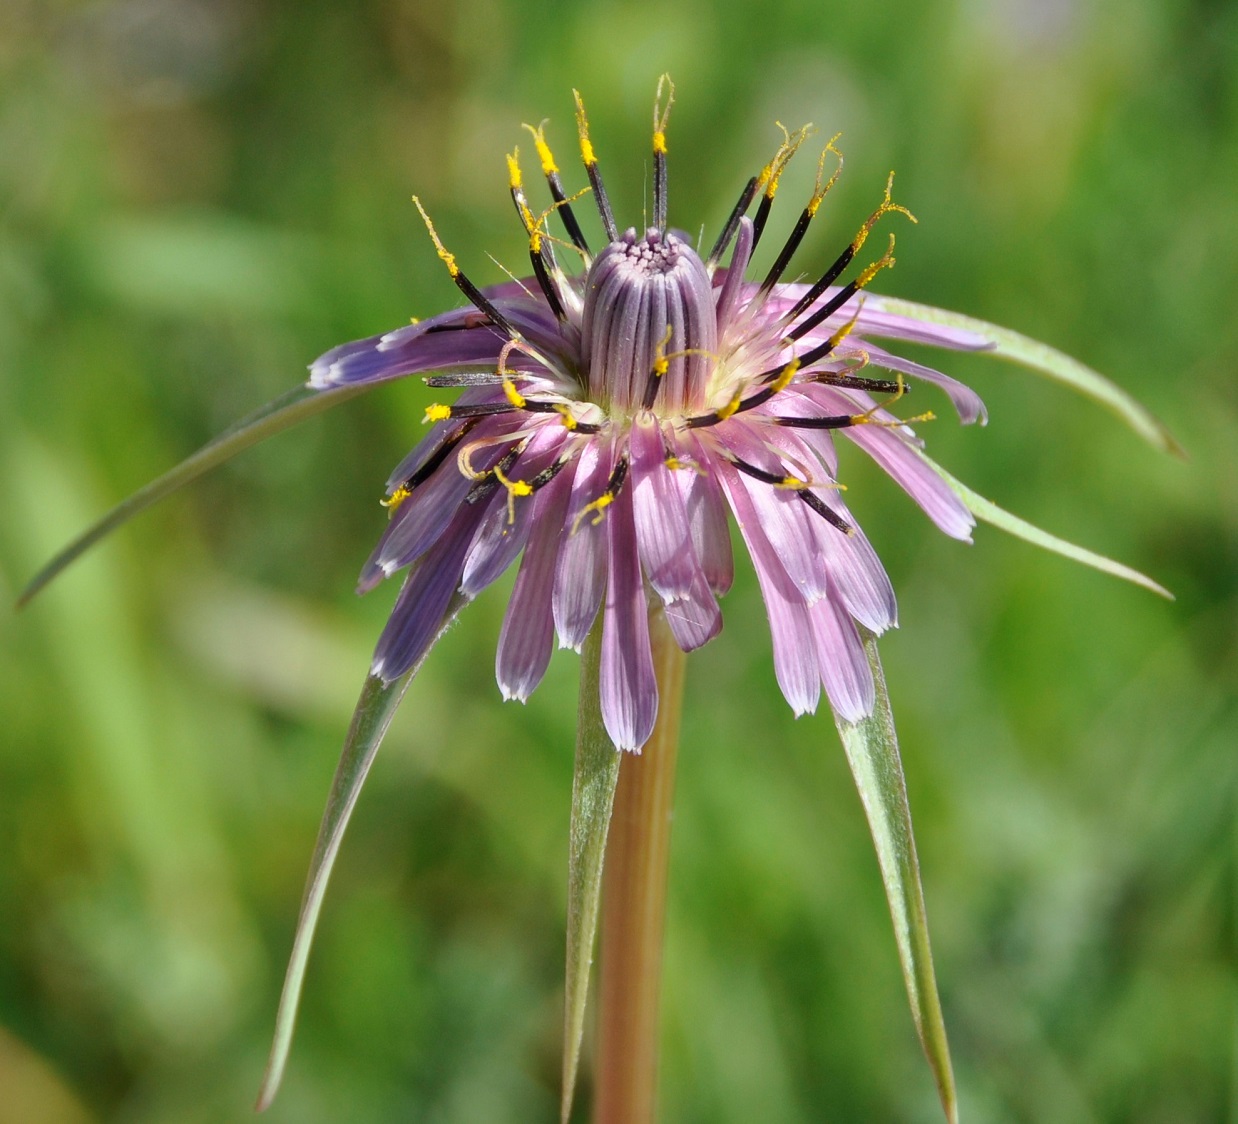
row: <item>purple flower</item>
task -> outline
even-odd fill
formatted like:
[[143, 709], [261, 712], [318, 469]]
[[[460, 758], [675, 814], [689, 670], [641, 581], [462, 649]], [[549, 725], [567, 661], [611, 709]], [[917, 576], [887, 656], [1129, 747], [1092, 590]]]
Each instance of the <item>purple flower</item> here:
[[[745, 277], [786, 166], [809, 132], [789, 133], [768, 165], [748, 182], [718, 240], [707, 254], [668, 222], [666, 106], [655, 108], [653, 222], [644, 231], [616, 225], [577, 96], [581, 155], [606, 242], [598, 251], [585, 238], [541, 128], [531, 130], [554, 205], [539, 216], [527, 200], [516, 153], [509, 157], [511, 194], [528, 236], [533, 276], [480, 290], [464, 274], [425, 218], [439, 255], [470, 303], [466, 307], [328, 352], [310, 367], [313, 390], [356, 387], [433, 371], [431, 386], [464, 388], [454, 404], [429, 407], [430, 434], [393, 471], [386, 489], [390, 523], [360, 575], [361, 592], [404, 570], [404, 585], [375, 651], [372, 673], [387, 683], [399, 679], [427, 653], [459, 599], [470, 600], [521, 559], [498, 643], [495, 674], [504, 697], [526, 700], [545, 673], [554, 643], [577, 650], [601, 614], [601, 710], [615, 746], [638, 751], [653, 729], [658, 703], [648, 628], [648, 608], [659, 603], [678, 645], [690, 652], [723, 628], [719, 600], [733, 582], [729, 510], [753, 561], [769, 618], [778, 683], [796, 714], [814, 711], [822, 688], [837, 715], [854, 723], [872, 711], [875, 687], [860, 635], [895, 625], [895, 597], [882, 564], [842, 500], [835, 438], [850, 440], [874, 459], [947, 535], [968, 540], [974, 519], [958, 495], [920, 454], [918, 437], [889, 408], [907, 391], [904, 376], [944, 389], [964, 423], [985, 419], [975, 392], [939, 372], [892, 354], [870, 340], [877, 336], [968, 350], [991, 346], [982, 335], [896, 313], [862, 290], [893, 258], [894, 237], [874, 261], [857, 260], [875, 224], [894, 211], [912, 217], [886, 194], [852, 240], [813, 285], [781, 280], [843, 161], [831, 141], [821, 155], [815, 191], [763, 280]], [[562, 223], [566, 238], [551, 237], [550, 218]]]

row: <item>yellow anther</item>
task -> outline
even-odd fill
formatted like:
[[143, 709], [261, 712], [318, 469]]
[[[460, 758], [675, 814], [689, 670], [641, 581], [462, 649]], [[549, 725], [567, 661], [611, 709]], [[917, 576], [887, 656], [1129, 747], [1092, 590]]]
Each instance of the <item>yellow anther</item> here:
[[504, 378], [502, 384], [502, 388], [507, 399], [510, 404], [517, 409], [523, 409], [526, 404], [526, 399], [520, 394], [513, 381], [508, 378]]
[[700, 465], [693, 461], [689, 460], [683, 460], [673, 455], [666, 458], [664, 463], [667, 468], [673, 471], [693, 471], [701, 476], [705, 476], [706, 472]]
[[775, 393], [779, 392], [786, 388], [791, 382], [799, 368], [799, 362], [798, 358], [793, 358], [783, 369], [771, 384], [771, 390]]
[[435, 247], [438, 256], [444, 263], [453, 279], [459, 275], [460, 271], [453, 256], [444, 246], [440, 239], [430, 218], [418, 197], [414, 195], [411, 199], [417, 207], [426, 226]]
[[857, 289], [862, 289], [884, 268], [892, 267], [896, 261], [893, 255], [893, 251], [895, 243], [895, 237], [891, 233], [888, 248], [881, 258], [873, 262], [862, 271], [855, 283]]
[[581, 157], [587, 169], [597, 164], [595, 153], [588, 134], [588, 123], [583, 101], [578, 91], [573, 90], [576, 109], [576, 121], [578, 129]]
[[414, 316], [410, 318], [410, 325], [415, 325], [421, 322], [421, 318]]
[[597, 525], [604, 518], [605, 508], [614, 502], [615, 497], [607, 491], [602, 496], [586, 505], [573, 521], [572, 531], [574, 535], [587, 515], [591, 512], [596, 513], [591, 521], [592, 525]]
[[773, 486], [777, 488], [798, 491], [805, 490], [811, 486], [807, 481], [791, 476], [786, 476]]
[[[825, 197], [837, 181], [842, 172], [844, 160], [842, 153], [835, 147], [835, 142], [842, 136], [841, 132], [832, 137], [822, 152], [819, 161], [814, 192], [806, 208], [810, 217], [814, 216]], [[832, 153], [837, 159], [837, 166], [827, 182], [822, 185], [822, 179], [824, 172], [824, 166], [827, 155]]]
[[447, 405], [435, 403], [426, 408], [424, 422], [429, 423], [447, 420], [451, 417], [451, 407]]
[[411, 489], [404, 485], [400, 485], [389, 497], [380, 500], [380, 504], [389, 510], [389, 515], [393, 516], [402, 503], [412, 494]]
[[493, 474], [498, 481], [507, 491], [508, 524], [512, 525], [515, 521], [515, 506], [514, 501], [516, 497], [526, 497], [532, 495], [534, 490], [531, 483], [527, 481], [514, 481], [508, 478], [499, 467], [495, 466], [492, 470]]
[[517, 147], [512, 153], [506, 155], [506, 159], [509, 175], [509, 185], [512, 191], [516, 191], [522, 189], [522, 173], [518, 161], [519, 151]]
[[784, 134], [784, 140], [772, 160], [761, 173], [760, 185], [764, 186], [767, 199], [772, 200], [776, 194], [781, 176], [787, 166], [807, 137], [812, 128], [811, 124], [806, 124], [793, 134], [780, 122], [775, 122]]
[[[655, 153], [666, 154], [667, 150], [665, 135], [669, 119], [670, 110], [674, 100], [674, 85], [669, 76], [665, 73], [659, 77], [655, 97], [653, 115], [653, 148]], [[664, 106], [662, 102], [664, 88], [666, 92], [666, 101]]]
[[570, 406], [566, 404], [558, 404], [555, 408], [560, 415], [562, 420], [562, 424], [569, 430], [575, 430], [578, 424], [577, 420], [573, 414]]
[[891, 195], [895, 172], [891, 171], [888, 178], [882, 202], [867, 219], [851, 244], [853, 253], [858, 252], [863, 245], [875, 224], [887, 213], [896, 212], [901, 213], [911, 221], [918, 224], [918, 220], [907, 208], [892, 202]]
[[720, 421], [725, 420], [735, 414], [738, 410], [741, 404], [741, 394], [737, 392], [733, 398], [724, 406], [718, 409], [715, 413], [716, 418]]
[[527, 123], [523, 126], [532, 136], [541, 164], [543, 174], [547, 176], [557, 174], [558, 168], [551, 151], [544, 137], [545, 120], [535, 128]]

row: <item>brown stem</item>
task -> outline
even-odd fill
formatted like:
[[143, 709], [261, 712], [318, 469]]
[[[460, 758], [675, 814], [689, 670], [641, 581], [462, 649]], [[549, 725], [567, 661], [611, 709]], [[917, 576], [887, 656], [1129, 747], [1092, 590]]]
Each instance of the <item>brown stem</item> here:
[[595, 1078], [595, 1124], [651, 1124], [654, 1118], [659, 1034], [659, 998], [674, 777], [682, 703], [685, 659], [659, 610], [651, 614], [650, 628], [660, 700], [658, 718], [652, 736], [639, 755], [625, 755], [621, 764], [605, 859], [599, 998], [599, 1039]]

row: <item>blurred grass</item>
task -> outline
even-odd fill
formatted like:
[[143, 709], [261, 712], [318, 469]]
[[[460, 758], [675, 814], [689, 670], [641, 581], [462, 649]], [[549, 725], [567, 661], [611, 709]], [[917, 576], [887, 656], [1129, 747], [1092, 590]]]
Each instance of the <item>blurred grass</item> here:
[[[1096, 408], [977, 356], [946, 361], [987, 396], [993, 423], [982, 432], [937, 422], [928, 437], [947, 467], [1010, 510], [1146, 570], [1178, 594], [1172, 605], [982, 529], [972, 549], [940, 538], [880, 474], [849, 458], [850, 497], [900, 590], [902, 628], [885, 642], [966, 1120], [1158, 1123], [1238, 1119], [1235, 956], [1238, 537], [1238, 8], [1212, 0], [995, 0], [850, 6], [544, 5], [490, 0], [242, 5], [234, 0], [6, 1], [0, 12], [0, 592], [11, 598], [40, 561], [91, 518], [257, 404], [294, 384], [323, 349], [458, 302], [406, 198], [418, 191], [452, 249], [483, 284], [523, 258], [501, 159], [545, 115], [567, 166], [571, 86], [582, 88], [617, 210], [637, 222], [647, 181], [648, 119], [656, 74], [670, 69], [680, 90], [671, 129], [672, 223], [712, 232], [775, 138], [774, 119], [844, 131], [847, 171], [800, 260], [822, 265], [872, 206], [889, 167], [920, 226], [899, 229], [899, 263], [883, 290], [983, 316], [1047, 340], [1110, 374], [1164, 417], [1191, 454], [1186, 465], [1154, 457]], [[393, 592], [353, 599], [352, 580], [381, 525], [380, 483], [418, 433], [426, 391], [391, 386], [250, 454], [127, 530], [20, 615], [0, 614], [0, 1088], [0, 1121], [244, 1119], [256, 1088], [313, 835], [351, 704]], [[528, 707], [501, 706], [491, 672], [502, 590], [475, 604], [414, 685], [355, 819], [329, 895], [287, 1086], [273, 1120], [551, 1120], [557, 1093], [565, 857], [576, 660], [561, 655]], [[690, 661], [668, 934], [663, 1095], [666, 1121], [935, 1120], [934, 1094], [911, 1031], [874, 857], [830, 723], [791, 719], [776, 691], [756, 584], [744, 573], [726, 602], [726, 634]], [[796, 201], [812, 172], [803, 166], [783, 188]]]

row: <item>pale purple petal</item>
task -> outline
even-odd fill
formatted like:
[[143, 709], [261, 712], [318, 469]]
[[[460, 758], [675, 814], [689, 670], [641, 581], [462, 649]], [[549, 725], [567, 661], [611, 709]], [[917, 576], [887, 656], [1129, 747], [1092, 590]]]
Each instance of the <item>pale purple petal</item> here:
[[[737, 477], [752, 501], [765, 535], [780, 559], [787, 573], [808, 603], [825, 594], [827, 575], [816, 547], [815, 531], [810, 522], [820, 517], [813, 514], [792, 488], [776, 488], [744, 473]], [[780, 456], [771, 451], [763, 441], [748, 430], [746, 423], [738, 424], [735, 419], [718, 427], [719, 437], [742, 459], [760, 469], [783, 476], [789, 473]], [[736, 501], [731, 495], [733, 509]]]
[[688, 593], [700, 568], [695, 555], [681, 495], [666, 464], [662, 433], [651, 413], [643, 412], [634, 419], [630, 436], [630, 483], [636, 532], [640, 555], [648, 582], [664, 601], [674, 600]]
[[847, 437], [864, 450], [898, 483], [944, 533], [958, 539], [970, 542], [975, 520], [971, 513], [945, 482], [907, 443], [897, 430], [879, 426], [863, 425], [845, 431]]
[[725, 464], [719, 464], [718, 474], [753, 562], [769, 619], [776, 677], [786, 700], [797, 716], [815, 711], [821, 687], [821, 678], [808, 609], [803, 597], [790, 578], [765, 534], [756, 508], [737, 471]]
[[611, 526], [609, 541], [609, 578], [606, 590], [599, 681], [603, 722], [612, 741], [619, 750], [639, 751], [652, 733], [658, 707], [658, 688], [653, 664], [648, 627], [648, 609], [638, 554], [630, 494], [625, 491], [607, 509], [607, 521]]
[[832, 591], [809, 609], [813, 634], [823, 683], [831, 706], [840, 717], [849, 722], [856, 722], [872, 712], [875, 694], [873, 677], [862, 643], [852, 619], [836, 600]]
[[865, 341], [849, 341], [838, 349], [840, 355], [851, 357], [862, 353], [867, 354], [872, 364], [878, 367], [905, 374], [937, 386], [947, 395], [955, 409], [962, 424], [987, 424], [987, 411], [982, 399], [973, 389], [953, 378], [928, 366], [895, 355], [878, 346]]
[[[461, 591], [473, 598], [499, 577], [518, 556], [528, 536], [534, 496], [508, 495], [505, 487], [496, 482], [495, 493], [488, 501], [489, 506], [465, 560]], [[530, 482], [556, 459], [567, 431], [556, 421], [541, 426], [528, 440], [528, 445], [505, 474], [511, 482]]]
[[504, 698], [526, 701], [541, 680], [550, 660], [554, 631], [552, 603], [557, 558], [564, 535], [564, 525], [571, 493], [575, 464], [568, 464], [554, 479], [532, 498], [532, 527], [503, 623], [496, 656], [496, 677]]
[[465, 553], [477, 526], [479, 514], [471, 509], [457, 511], [447, 531], [408, 575], [377, 645], [372, 665], [372, 674], [391, 683], [420, 660], [438, 635], [445, 614], [459, 583]]
[[584, 512], [587, 505], [603, 495], [614, 461], [613, 450], [595, 441], [585, 446], [578, 460], [564, 529], [564, 544], [557, 561], [553, 603], [554, 618], [561, 647], [579, 651], [592, 625], [601, 604], [605, 587], [609, 529], [608, 519]]
[[[324, 354], [310, 366], [310, 386], [320, 389], [344, 385], [371, 384], [409, 375], [459, 367], [493, 368], [510, 337], [476, 308], [465, 307], [377, 336], [340, 345]], [[545, 305], [526, 298], [517, 300], [500, 300], [495, 303], [507, 320], [520, 331], [524, 339], [551, 359], [570, 357], [572, 336], [562, 331]], [[517, 370], [533, 361], [528, 355], [513, 353], [509, 366]]]
[[[476, 481], [463, 474], [455, 458], [450, 458], [405, 500], [396, 511], [373, 553], [363, 569], [358, 582], [358, 592], [367, 592], [382, 580], [414, 561], [429, 549], [444, 532]], [[502, 443], [481, 448], [471, 459], [475, 471], [484, 472], [498, 462], [507, 449]]]
[[733, 579], [733, 559], [726, 504], [712, 464], [707, 458], [700, 443], [692, 439], [689, 447], [678, 454], [685, 465], [672, 475], [682, 496], [694, 550], [710, 588], [720, 596], [730, 589]]

